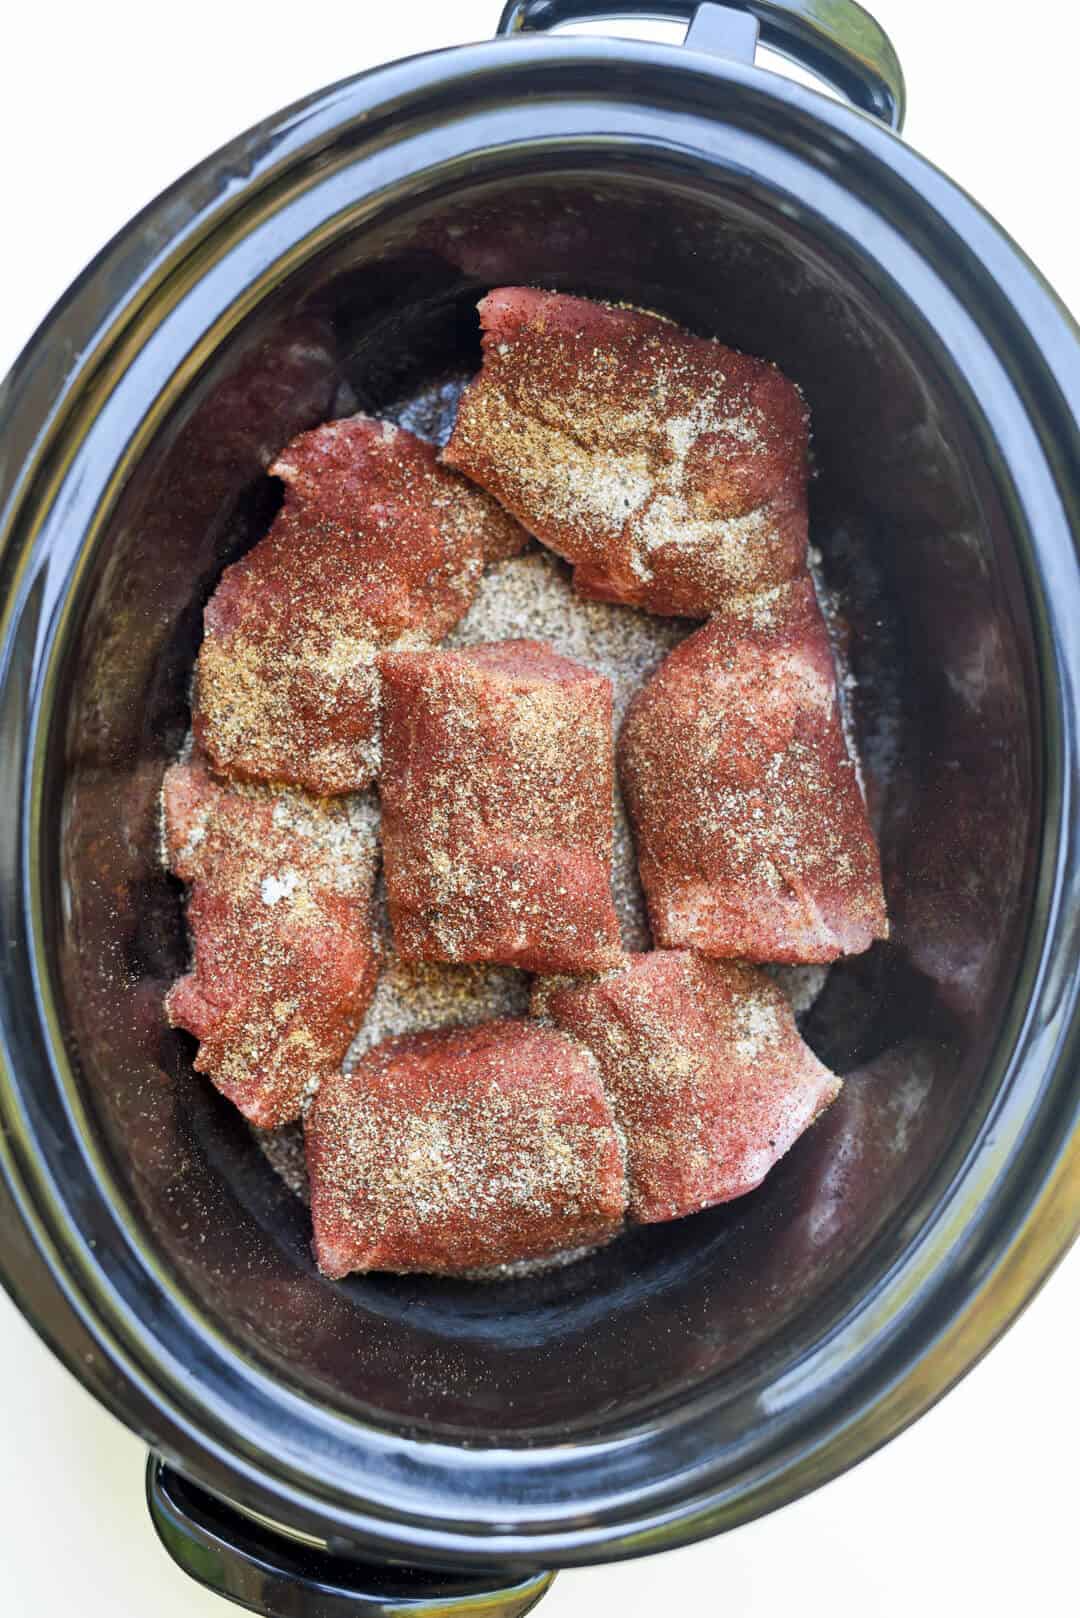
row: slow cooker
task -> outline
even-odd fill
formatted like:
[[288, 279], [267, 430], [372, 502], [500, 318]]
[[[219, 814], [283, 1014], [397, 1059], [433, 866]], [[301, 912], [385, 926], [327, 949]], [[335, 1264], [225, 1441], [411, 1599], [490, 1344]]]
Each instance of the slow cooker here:
[[[654, 1552], [732, 1528], [809, 1490], [872, 1451], [936, 1400], [1003, 1331], [1066, 1247], [1080, 1218], [1078, 699], [1080, 695], [1080, 339], [1056, 297], [991, 218], [899, 139], [905, 91], [894, 51], [870, 16], [846, 0], [757, 0], [733, 7], [665, 0], [616, 8], [690, 21], [684, 47], [548, 34], [555, 24], [597, 13], [588, 0], [512, 0], [495, 41], [402, 61], [331, 87], [269, 119], [197, 167], [130, 224], [85, 271], [25, 350], [0, 394], [0, 719], [4, 764], [0, 826], [0, 1271], [19, 1308], [90, 1391], [149, 1442], [149, 1509], [169, 1551], [194, 1577], [259, 1614], [524, 1613], [559, 1568]], [[814, 419], [813, 543], [849, 603], [860, 740], [873, 777], [893, 926], [890, 943], [834, 968], [806, 1035], [847, 1081], [842, 1098], [754, 1196], [667, 1227], [645, 1227], [564, 1271], [495, 1286], [383, 1274], [331, 1285], [313, 1267], [304, 1211], [282, 1188], [237, 1115], [191, 1069], [189, 1045], [162, 1020], [162, 992], [183, 965], [180, 893], [158, 861], [156, 807], [161, 774], [182, 740], [202, 606], [222, 567], [263, 531], [278, 496], [264, 468], [288, 437], [337, 411], [397, 403], [478, 359], [477, 296], [508, 281], [631, 300], [777, 363], [804, 387]], [[839, 89], [846, 105], [753, 65], [757, 36]]]

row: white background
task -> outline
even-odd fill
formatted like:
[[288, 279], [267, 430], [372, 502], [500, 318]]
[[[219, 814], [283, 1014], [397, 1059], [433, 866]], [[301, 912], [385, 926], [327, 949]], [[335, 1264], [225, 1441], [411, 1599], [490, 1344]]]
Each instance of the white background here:
[[[541, 1609], [547, 1618], [653, 1618], [660, 1613], [721, 1612], [742, 1618], [890, 1618], [972, 1612], [986, 1618], [1076, 1610], [1074, 1451], [1079, 1437], [1076, 1330], [1080, 1311], [1080, 1258], [1074, 1253], [1005, 1341], [938, 1409], [884, 1451], [815, 1495], [725, 1539], [645, 1562], [563, 1575]], [[88, 258], [145, 202], [204, 154], [260, 118], [318, 86], [387, 59], [491, 34], [501, 0], [289, 0], [188, 0], [184, 5], [26, 3], [5, 9], [0, 57], [0, 373]], [[9, 1618], [219, 1618], [229, 1609], [184, 1579], [158, 1550], [142, 1504], [143, 1447], [91, 1401], [38, 1343], [6, 1299], [0, 1297], [0, 1387], [4, 1395], [0, 1471], [0, 1613]], [[1077, 62], [1080, 34], [1071, 0], [1045, 0], [1023, 9], [986, 0], [870, 0], [905, 65], [910, 95], [909, 140], [979, 198], [1017, 238], [1074, 310], [1080, 310], [1076, 172]]]

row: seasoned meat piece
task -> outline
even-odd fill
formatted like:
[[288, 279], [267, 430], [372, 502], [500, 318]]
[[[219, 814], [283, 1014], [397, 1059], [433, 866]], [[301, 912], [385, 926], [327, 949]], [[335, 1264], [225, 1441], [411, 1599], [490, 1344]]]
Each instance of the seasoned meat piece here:
[[787, 997], [762, 969], [740, 963], [708, 960], [687, 951], [662, 951], [630, 957], [624, 970], [591, 982], [557, 990], [546, 999], [546, 1014], [593, 1052], [625, 1143], [632, 1220], [651, 1223], [680, 1217], [750, 1192], [839, 1092], [841, 1084], [801, 1041]]
[[201, 761], [170, 767], [164, 785], [165, 839], [170, 868], [190, 886], [187, 916], [193, 949], [193, 969], [170, 989], [165, 1006], [170, 1023], [188, 1029], [200, 1042], [195, 1063], [254, 1125], [270, 1128], [297, 1119], [306, 1093], [339, 1066], [372, 996], [377, 973], [377, 954], [371, 906], [377, 848], [369, 814], [357, 803], [320, 801], [298, 793], [229, 787], [215, 780]]
[[316, 1256], [322, 1272], [336, 1279], [352, 1271], [385, 1270], [454, 1273], [546, 1256], [605, 1241], [621, 1228], [626, 1202], [625, 1176], [612, 1117], [592, 1060], [573, 1040], [524, 1020], [504, 1020], [401, 1037], [368, 1051], [354, 1070], [325, 1081], [305, 1124]]
[[620, 776], [634, 832], [654, 939], [662, 947], [691, 946], [709, 955], [765, 961], [824, 962], [862, 951], [888, 931], [878, 856], [854, 768], [842, 734], [831, 651], [812, 585], [808, 578], [729, 607], [672, 651], [631, 703], [619, 742]]
[[808, 415], [800, 392], [775, 367], [635, 309], [519, 287], [494, 290], [481, 302], [484, 366], [463, 397], [454, 431], [442, 458], [498, 497], [544, 544], [575, 564], [575, 586], [581, 594], [663, 613], [704, 618], [733, 593], [750, 593], [795, 578], [806, 565]]
[[519, 640], [455, 650], [391, 652], [380, 658], [385, 688], [382, 838], [389, 909], [398, 951], [406, 961], [492, 962], [545, 972], [598, 970], [619, 959], [619, 936], [611, 889], [613, 826], [612, 698], [610, 681], [537, 641]]
[[269, 470], [285, 482], [285, 504], [263, 541], [225, 572], [204, 614], [205, 637], [198, 661], [194, 726], [198, 742], [218, 771], [236, 779], [295, 784], [324, 795], [354, 791], [370, 783], [378, 772], [380, 697], [376, 650], [401, 638], [439, 639], [462, 617], [474, 596], [486, 560], [511, 555], [527, 541], [523, 530], [488, 496], [438, 464], [434, 447], [387, 422], [359, 416], [323, 425], [291, 441]]

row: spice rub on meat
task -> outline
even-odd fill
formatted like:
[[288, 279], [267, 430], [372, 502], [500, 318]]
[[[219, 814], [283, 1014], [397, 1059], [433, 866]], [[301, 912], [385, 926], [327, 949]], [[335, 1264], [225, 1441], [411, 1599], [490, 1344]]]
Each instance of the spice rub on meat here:
[[539, 972], [593, 971], [612, 966], [620, 959], [619, 931], [611, 890], [613, 823], [612, 695], [610, 681], [536, 640], [518, 640], [452, 650], [391, 652], [380, 659], [385, 689], [384, 760], [381, 781], [384, 868], [390, 916], [398, 950], [405, 961], [492, 962]]
[[[482, 300], [483, 368], [465, 389], [445, 452], [394, 424], [359, 415], [302, 433], [272, 463], [284, 501], [266, 537], [224, 574], [207, 608], [193, 701], [194, 754], [165, 777], [165, 842], [169, 867], [187, 884], [191, 969], [167, 994], [167, 1017], [200, 1041], [195, 1064], [261, 1130], [303, 1119], [305, 1173], [289, 1183], [310, 1189], [315, 1258], [326, 1277], [373, 1271], [472, 1277], [564, 1263], [636, 1224], [674, 1220], [753, 1191], [842, 1087], [801, 1040], [785, 990], [754, 962], [825, 964], [888, 934], [879, 859], [841, 720], [832, 652], [807, 565], [808, 414], [800, 391], [774, 367], [636, 308], [505, 286]], [[441, 438], [460, 382], [444, 379], [400, 417]], [[612, 885], [616, 834], [622, 854], [616, 886], [634, 953], [624, 954]], [[387, 906], [372, 914], [379, 840]], [[356, 794], [377, 780], [381, 810]], [[548, 548], [524, 557], [528, 529]]]
[[687, 951], [661, 951], [629, 957], [624, 969], [599, 979], [546, 994], [545, 1013], [593, 1053], [625, 1143], [631, 1220], [648, 1223], [678, 1218], [754, 1190], [775, 1163], [838, 1094], [842, 1083], [820, 1063], [800, 1038], [787, 997], [762, 969], [741, 963], [709, 960]]
[[292, 440], [269, 468], [285, 485], [285, 502], [266, 537], [224, 574], [204, 613], [205, 637], [198, 661], [194, 721], [195, 736], [217, 771], [235, 779], [293, 784], [326, 795], [356, 791], [372, 782], [378, 771], [380, 696], [376, 651], [400, 639], [437, 640], [453, 627], [472, 602], [485, 561], [512, 555], [528, 541], [525, 533], [491, 497], [438, 464], [435, 448], [388, 422], [360, 415], [323, 425]]
[[268, 1129], [299, 1118], [304, 1097], [340, 1064], [372, 996], [377, 972], [377, 951], [371, 911], [377, 848], [369, 810], [352, 800], [321, 801], [296, 792], [232, 787], [215, 780], [201, 761], [171, 766], [164, 782], [164, 829], [169, 868], [189, 886], [187, 920], [192, 946], [192, 968], [169, 992], [165, 1008], [171, 1024], [188, 1029], [200, 1042], [194, 1065], [255, 1124]]
[[802, 395], [774, 366], [688, 332], [661, 317], [637, 310], [528, 288], [503, 286], [480, 302], [484, 367], [466, 391], [443, 459], [489, 490], [545, 544], [575, 565], [575, 586], [582, 595], [668, 614], [705, 617], [733, 593], [750, 593], [795, 578], [806, 566], [808, 415]]
[[840, 722], [833, 660], [812, 583], [806, 578], [750, 599], [735, 601], [671, 652], [630, 705], [619, 743], [620, 777], [632, 824], [654, 940], [663, 947], [691, 946], [709, 955], [781, 962], [824, 962], [865, 949], [888, 931], [878, 854]]
[[367, 1053], [354, 1070], [325, 1081], [305, 1123], [316, 1258], [323, 1273], [337, 1279], [352, 1271], [387, 1270], [452, 1274], [552, 1255], [603, 1242], [620, 1230], [626, 1203], [625, 1175], [611, 1111], [591, 1057], [566, 1036], [524, 1020], [505, 1020], [390, 1039]]

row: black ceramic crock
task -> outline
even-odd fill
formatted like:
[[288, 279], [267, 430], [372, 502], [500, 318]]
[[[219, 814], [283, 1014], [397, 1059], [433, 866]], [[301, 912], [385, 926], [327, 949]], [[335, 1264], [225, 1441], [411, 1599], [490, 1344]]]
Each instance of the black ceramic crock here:
[[[1014, 1316], [1070, 1241], [1080, 1210], [1077, 1044], [1080, 341], [1066, 313], [1020, 252], [973, 202], [898, 139], [903, 79], [881, 30], [846, 0], [699, 7], [684, 48], [537, 34], [591, 8], [568, 0], [529, 0], [507, 9], [502, 40], [405, 61], [335, 86], [267, 121], [194, 170], [122, 232], [76, 283], [19, 360], [0, 397], [2, 811], [0, 815], [0, 1269], [17, 1304], [86, 1386], [151, 1444], [150, 1509], [171, 1552], [194, 1576], [258, 1612], [320, 1618], [359, 1612], [525, 1611], [547, 1583], [536, 1570], [646, 1553], [728, 1529], [808, 1490], [877, 1447], [950, 1387]], [[813, 538], [851, 616], [856, 708], [887, 871], [893, 939], [835, 970], [805, 1032], [847, 1079], [844, 1096], [753, 1197], [669, 1227], [643, 1229], [562, 1273], [491, 1287], [383, 1275], [331, 1285], [313, 1269], [304, 1212], [283, 1190], [235, 1114], [190, 1067], [190, 1046], [162, 1025], [161, 993], [183, 963], [178, 892], [157, 862], [155, 805], [162, 772], [187, 727], [186, 691], [205, 598], [222, 566], [264, 529], [278, 494], [263, 470], [283, 440], [337, 409], [391, 409], [477, 362], [476, 296], [503, 281], [631, 299], [777, 362], [805, 388], [814, 416]], [[767, 41], [830, 78], [860, 111], [754, 67], [756, 25]], [[690, 4], [647, 6], [689, 19]]]

